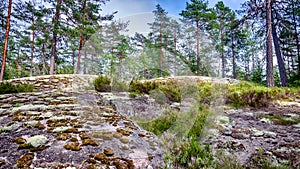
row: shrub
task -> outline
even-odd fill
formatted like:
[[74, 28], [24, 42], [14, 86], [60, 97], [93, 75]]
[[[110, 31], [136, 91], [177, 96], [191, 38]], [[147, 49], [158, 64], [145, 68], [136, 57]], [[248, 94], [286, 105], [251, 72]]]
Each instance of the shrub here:
[[228, 103], [235, 107], [243, 107], [247, 106], [256, 107], [260, 107], [267, 106], [267, 105], [270, 101], [283, 98], [285, 95], [285, 90], [282, 88], [278, 88], [276, 87], [272, 88], [268, 88], [263, 86], [247, 83], [242, 83], [240, 84], [228, 86], [227, 103]]
[[99, 92], [109, 92], [111, 91], [111, 87], [110, 85], [111, 81], [110, 78], [101, 75], [95, 79], [94, 82], [95, 90]]
[[124, 92], [128, 91], [128, 84], [127, 86], [126, 82], [123, 81], [116, 78], [114, 78], [112, 82], [112, 91], [117, 92]]
[[173, 82], [174, 81], [164, 82], [147, 81], [141, 82], [142, 81], [133, 80], [132, 82], [131, 80], [129, 87], [129, 91], [131, 94], [131, 96], [135, 96], [138, 94], [150, 94], [152, 91], [159, 90], [171, 101], [174, 102], [180, 102], [181, 100], [181, 93], [178, 85]]
[[182, 140], [182, 142], [174, 147], [169, 154], [166, 155], [164, 159], [165, 163], [169, 164], [171, 163], [172, 168], [182, 168], [193, 169], [204, 168], [208, 168], [213, 165], [213, 155], [209, 146], [207, 145], [204, 146], [199, 144], [201, 143], [197, 140], [199, 139], [191, 138], [187, 138], [189, 139]]
[[157, 118], [151, 121], [147, 121], [141, 122], [143, 121], [138, 122], [139, 126], [140, 126], [144, 129], [148, 131], [152, 132], [157, 135], [161, 135], [163, 132], [167, 130], [173, 125], [177, 118], [177, 115], [175, 111], [170, 110], [170, 111], [165, 112], [164, 114]]
[[22, 84], [14, 85], [10, 83], [6, 83], [6, 82], [4, 83], [0, 83], [0, 94], [6, 94], [15, 93], [32, 92], [34, 89], [34, 85], [28, 84]]
[[155, 89], [158, 88], [158, 84], [154, 82], [149, 81], [141, 82], [136, 80], [132, 80], [130, 83], [129, 87], [129, 91], [130, 93], [143, 94], [150, 94], [150, 91]]
[[159, 88], [171, 102], [181, 102], [181, 93], [179, 88], [177, 84], [166, 84], [168, 85], [163, 85], [159, 86]]

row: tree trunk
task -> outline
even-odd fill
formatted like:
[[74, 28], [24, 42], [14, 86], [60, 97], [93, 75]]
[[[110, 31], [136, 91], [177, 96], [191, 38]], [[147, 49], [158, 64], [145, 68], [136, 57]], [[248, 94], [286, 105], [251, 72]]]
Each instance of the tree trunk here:
[[266, 34], [266, 48], [267, 46], [266, 53], [266, 66], [267, 82], [267, 86], [270, 87], [274, 87], [274, 78], [273, 61], [272, 44], [272, 15], [271, 0], [267, 0], [267, 8], [266, 23], [267, 27]]
[[[35, 44], [34, 46], [35, 38], [35, 32], [36, 31], [32, 30], [32, 38], [31, 49], [31, 53], [30, 68], [30, 77], [34, 76], [33, 75], [33, 63], [35, 48]], [[36, 24], [35, 23], [34, 16], [32, 16], [32, 25]]]
[[72, 61], [73, 73], [77, 72], [75, 70], [75, 50], [73, 50], [72, 53]]
[[3, 78], [5, 69], [6, 61], [7, 53], [8, 43], [10, 28], [10, 20], [11, 14], [12, 4], [12, 0], [9, 0], [8, 11], [6, 26], [6, 32], [4, 46], [2, 61], [2, 63], [0, 75], [0, 81], [3, 81]]
[[196, 23], [196, 38], [197, 52], [197, 75], [200, 76], [201, 74], [200, 59], [200, 53], [199, 38], [199, 21], [197, 18]]
[[81, 69], [80, 67], [81, 61], [81, 53], [83, 45], [83, 36], [81, 36], [80, 39], [79, 48], [78, 53], [77, 64], [77, 68], [76, 73], [79, 74]]
[[232, 36], [231, 34], [231, 44], [232, 58], [232, 62], [233, 66], [232, 64], [233, 68], [233, 78], [236, 79], [237, 78], [236, 69], [235, 58], [236, 60], [235, 56], [236, 58], [234, 48], [235, 47], [234, 44], [233, 32], [231, 32]]
[[295, 10], [296, 10], [294, 3], [295, 3], [294, 0], [292, 2], [293, 8], [292, 6], [293, 12], [293, 23], [294, 35], [296, 42], [297, 51], [298, 61], [298, 75], [300, 75], [300, 44], [299, 39], [298, 35], [299, 36], [297, 28], [296, 12]]
[[[81, 51], [83, 47], [83, 39], [84, 41], [83, 32], [80, 37], [80, 40], [79, 49], [77, 63], [77, 74], [81, 73], [80, 72], [81, 56]], [[86, 4], [87, 0], [84, 0], [83, 6], [81, 7], [83, 7], [82, 10], [83, 8], [82, 15], [85, 20], [86, 7]]]
[[224, 36], [223, 29], [222, 27], [220, 31], [221, 35], [221, 53], [222, 67], [222, 78], [225, 78], [225, 62], [224, 49], [224, 45], [223, 40], [224, 42]]
[[88, 60], [87, 57], [87, 53], [85, 49], [84, 51], [84, 61], [83, 70], [83, 74], [87, 74], [87, 64]]
[[43, 64], [42, 73], [44, 75], [46, 75], [47, 71], [48, 72], [47, 68], [46, 64], [47, 66], [46, 61], [46, 57], [45, 44], [43, 44], [42, 47], [42, 54], [43, 58], [42, 56], [43, 60]]
[[160, 73], [160, 77], [162, 77], [162, 71], [163, 67], [162, 69], [163, 57], [163, 48], [162, 43], [163, 45], [162, 31], [162, 23], [160, 23], [160, 33], [159, 31], [160, 35], [159, 34], [160, 38], [160, 58], [159, 65], [160, 71], [159, 69]]
[[279, 72], [280, 74], [281, 85], [286, 87], [287, 86], [288, 86], [287, 78], [284, 62], [282, 56], [280, 47], [278, 38], [274, 23], [272, 23], [272, 33], [274, 46], [277, 59]]
[[52, 41], [52, 45], [51, 43], [52, 48], [50, 60], [50, 70], [49, 74], [52, 75], [54, 74], [55, 65], [55, 61], [57, 53], [56, 49], [57, 41], [57, 36], [58, 24], [60, 16], [60, 12], [62, 0], [57, 0], [56, 8], [56, 12], [55, 17], [53, 21], [54, 25], [53, 36]]
[[177, 46], [176, 48], [177, 44], [177, 40], [176, 33], [175, 31], [174, 40], [174, 76], [178, 75], [177, 74]]
[[21, 48], [19, 44], [18, 49], [17, 59], [16, 63], [17, 77], [20, 78], [21, 76], [20, 71], [21, 73], [22, 66], [19, 65], [20, 61], [20, 54]]

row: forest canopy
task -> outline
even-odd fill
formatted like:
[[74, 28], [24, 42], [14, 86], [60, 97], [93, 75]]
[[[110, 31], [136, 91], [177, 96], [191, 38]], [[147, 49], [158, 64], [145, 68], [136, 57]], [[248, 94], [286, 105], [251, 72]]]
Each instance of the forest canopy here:
[[146, 33], [137, 32], [133, 35], [126, 34], [129, 22], [113, 18], [116, 12], [106, 14], [102, 12], [103, 7], [109, 0], [32, 0], [28, 1], [22, 0], [6, 0], [0, 2], [0, 36], [1, 64], [0, 81], [14, 78], [43, 75], [82, 73], [80, 74], [102, 74], [116, 77], [127, 80], [138, 78], [152, 78], [166, 76], [195, 75], [234, 78], [264, 84], [268, 86], [300, 86], [300, 77], [300, 4], [299, 0], [246, 0], [239, 10], [233, 10], [220, 1], [213, 6], [209, 6], [209, 1], [203, 0], [191, 0], [186, 2], [186, 6], [181, 11], [178, 18], [171, 17], [161, 4], [156, 5], [152, 12], [154, 21], [145, 20], [151, 30]]

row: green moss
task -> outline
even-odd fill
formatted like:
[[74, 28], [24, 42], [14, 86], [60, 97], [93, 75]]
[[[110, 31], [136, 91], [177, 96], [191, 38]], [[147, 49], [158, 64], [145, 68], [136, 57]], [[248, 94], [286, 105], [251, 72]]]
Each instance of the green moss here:
[[189, 131], [187, 135], [189, 137], [197, 138], [201, 135], [204, 128], [207, 122], [207, 118], [211, 112], [210, 112], [208, 107], [206, 106], [199, 106], [199, 110], [198, 111], [193, 125]]
[[171, 101], [174, 102], [180, 102], [182, 97], [181, 94], [179, 86], [173, 81], [171, 80], [165, 82], [153, 81], [140, 81], [134, 80], [130, 82], [129, 88], [130, 96], [136, 96], [140, 94], [151, 94], [151, 92], [159, 90]]
[[140, 126], [144, 129], [148, 131], [152, 132], [157, 135], [161, 135], [163, 132], [167, 130], [173, 125], [177, 118], [177, 111], [175, 111], [169, 110], [171, 111], [166, 111], [164, 114], [157, 118], [151, 121], [141, 121], [137, 122], [139, 126]]
[[111, 90], [111, 85], [110, 87], [111, 82], [110, 78], [100, 75], [102, 76], [100, 76], [94, 80], [93, 85], [94, 83], [95, 89], [96, 91], [101, 92], [110, 92]]
[[224, 97], [227, 104], [237, 108], [246, 107], [248, 106], [253, 107], [263, 107], [267, 105], [274, 100], [296, 98], [298, 91], [294, 89], [286, 88], [277, 88], [279, 87], [270, 88], [263, 86], [247, 82], [242, 82], [238, 84], [231, 85], [225, 84], [216, 84], [209, 82], [199, 82], [198, 85], [198, 90], [199, 96], [197, 99], [203, 104], [210, 104], [217, 98]]
[[283, 98], [285, 95], [285, 89], [283, 88], [276, 88], [278, 87], [270, 88], [266, 87], [249, 83], [246, 82], [235, 85], [229, 85], [228, 88], [227, 103], [228, 103], [235, 107], [243, 107], [247, 106], [256, 107], [260, 107], [267, 106], [270, 101]]
[[285, 117], [280, 115], [274, 114], [270, 114], [266, 115], [260, 115], [260, 117], [265, 118], [272, 120], [275, 124], [284, 125], [292, 125], [300, 123], [300, 118], [294, 117]]
[[34, 90], [34, 86], [29, 84], [24, 84], [14, 85], [10, 83], [6, 83], [6, 82], [4, 83], [0, 83], [0, 94], [4, 94], [17, 93], [32, 92]]

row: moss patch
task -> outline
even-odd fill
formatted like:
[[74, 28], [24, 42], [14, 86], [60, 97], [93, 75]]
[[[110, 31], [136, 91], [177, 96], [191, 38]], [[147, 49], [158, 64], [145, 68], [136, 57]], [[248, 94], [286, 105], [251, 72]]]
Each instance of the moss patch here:
[[165, 82], [153, 81], [141, 81], [133, 80], [132, 82], [131, 80], [129, 87], [129, 91], [131, 94], [131, 96], [135, 96], [141, 94], [150, 94], [152, 91], [159, 90], [172, 102], [180, 102], [181, 100], [181, 94], [179, 86], [177, 85], [175, 81], [171, 80]]
[[177, 118], [177, 111], [175, 111], [169, 110], [171, 111], [166, 111], [159, 117], [151, 121], [139, 121], [137, 122], [139, 126], [140, 126], [144, 129], [148, 131], [152, 132], [157, 135], [161, 135], [163, 132], [167, 130], [173, 125]]
[[261, 118], [265, 118], [269, 119], [275, 123], [275, 124], [284, 125], [294, 125], [300, 123], [300, 118], [296, 117], [286, 117], [281, 115], [275, 114], [268, 114], [266, 115], [260, 115]]
[[34, 158], [34, 154], [32, 153], [28, 153], [24, 155], [19, 158], [16, 165], [18, 168], [30, 168], [30, 166], [32, 162], [32, 161]]
[[65, 149], [75, 151], [80, 151], [81, 149], [81, 147], [79, 143], [77, 142], [70, 142], [65, 145], [64, 146]]

